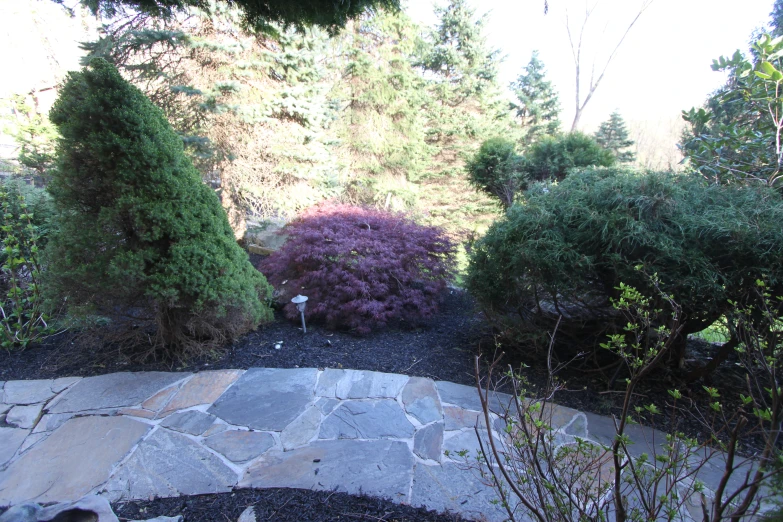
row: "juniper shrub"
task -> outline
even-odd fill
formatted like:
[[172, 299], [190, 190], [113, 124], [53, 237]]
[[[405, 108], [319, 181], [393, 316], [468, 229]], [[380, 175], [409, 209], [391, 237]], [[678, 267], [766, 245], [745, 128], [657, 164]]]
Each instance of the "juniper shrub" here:
[[288, 318], [296, 318], [299, 314], [290, 299], [299, 293], [310, 297], [305, 313], [308, 320], [322, 321], [330, 328], [351, 328], [362, 334], [398, 321], [416, 324], [436, 313], [439, 297], [454, 273], [454, 244], [439, 228], [422, 226], [402, 215], [349, 205], [323, 204], [307, 211], [285, 228], [289, 238], [282, 248], [261, 262], [259, 267], [279, 292]]

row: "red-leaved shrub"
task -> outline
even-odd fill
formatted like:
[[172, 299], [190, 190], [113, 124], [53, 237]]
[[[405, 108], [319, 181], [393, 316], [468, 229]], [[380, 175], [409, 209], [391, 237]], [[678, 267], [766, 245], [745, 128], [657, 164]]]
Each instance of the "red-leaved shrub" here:
[[454, 268], [454, 245], [439, 228], [422, 226], [401, 215], [346, 205], [324, 204], [309, 210], [285, 228], [289, 238], [282, 248], [261, 262], [259, 268], [281, 294], [287, 316], [292, 319], [299, 316], [290, 299], [299, 293], [309, 297], [305, 314], [307, 320], [323, 321], [330, 328], [348, 327], [363, 334], [398, 320], [415, 323], [436, 313], [439, 296], [452, 276]]

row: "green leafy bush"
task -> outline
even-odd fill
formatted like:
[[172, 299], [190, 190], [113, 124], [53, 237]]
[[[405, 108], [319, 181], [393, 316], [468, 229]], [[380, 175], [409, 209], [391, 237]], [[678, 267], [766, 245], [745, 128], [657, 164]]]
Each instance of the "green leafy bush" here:
[[160, 111], [136, 88], [125, 81], [111, 64], [102, 59], [93, 59], [84, 70], [70, 74], [50, 114], [62, 137], [58, 143], [58, 167], [48, 188], [58, 210], [58, 226], [47, 248], [47, 281], [53, 294], [66, 299], [69, 312], [84, 309], [116, 317], [134, 310], [152, 310], [157, 333], [152, 345], [184, 350], [213, 346], [240, 334], [273, 316], [264, 301], [272, 292], [264, 277], [252, 267], [245, 252], [236, 243], [225, 213], [215, 193], [202, 183], [198, 173], [183, 153], [183, 144]]
[[[43, 242], [41, 234], [42, 229], [46, 232], [46, 227], [38, 226], [42, 219], [36, 215], [35, 209], [40, 209], [45, 217], [46, 200], [35, 189], [25, 190], [21, 184], [13, 182], [0, 182], [0, 211], [3, 217], [0, 229], [0, 346], [6, 349], [23, 348], [49, 331], [47, 318], [43, 311], [40, 283], [40, 272], [39, 249]], [[34, 196], [26, 198], [24, 194], [32, 192]]]
[[525, 155], [526, 164], [525, 171], [531, 180], [541, 181], [552, 180], [561, 181], [566, 177], [571, 169], [582, 167], [597, 166], [609, 167], [615, 164], [616, 160], [612, 152], [601, 147], [595, 139], [580, 132], [572, 132], [562, 135], [545, 137], [531, 147]]
[[661, 287], [682, 306], [683, 336], [703, 330], [732, 308], [729, 300], [737, 300], [752, 288], [757, 278], [768, 273], [772, 294], [782, 295], [783, 273], [783, 201], [777, 192], [764, 187], [710, 185], [694, 176], [665, 173], [635, 173], [617, 169], [589, 169], [572, 173], [561, 183], [542, 190], [537, 185], [527, 192], [525, 205], [514, 205], [503, 218], [497, 221], [473, 250], [466, 279], [468, 287], [491, 316], [509, 335], [527, 330], [549, 332], [562, 314], [561, 334], [571, 333], [583, 339], [607, 329], [616, 331], [624, 325], [609, 305], [621, 281], [647, 292], [653, 294], [643, 273], [659, 275]]
[[476, 189], [498, 198], [503, 206], [507, 209], [512, 204], [516, 193], [523, 184], [524, 175], [522, 158], [516, 153], [514, 142], [500, 137], [487, 140], [483, 143], [473, 158], [467, 162], [466, 169], [470, 182]]

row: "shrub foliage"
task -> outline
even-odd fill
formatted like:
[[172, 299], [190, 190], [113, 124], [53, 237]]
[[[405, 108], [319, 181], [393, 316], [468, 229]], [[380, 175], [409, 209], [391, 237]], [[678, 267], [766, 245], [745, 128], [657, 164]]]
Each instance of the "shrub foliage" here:
[[487, 140], [483, 143], [477, 152], [466, 164], [469, 181], [475, 188], [499, 199], [504, 208], [508, 208], [513, 202], [516, 192], [523, 184], [523, 158], [516, 153], [514, 143], [509, 140], [500, 137]]
[[777, 192], [760, 186], [712, 186], [694, 176], [682, 176], [669, 173], [639, 174], [616, 169], [590, 169], [574, 173], [547, 191], [530, 189], [524, 206], [515, 204], [474, 248], [467, 275], [467, 286], [492, 316], [513, 330], [531, 324], [550, 332], [558, 316], [564, 316], [560, 332], [571, 332], [583, 337], [591, 331], [597, 335], [605, 326], [616, 331], [625, 325], [612, 311], [609, 299], [616, 298], [620, 281], [652, 294], [646, 274], [657, 274], [662, 288], [682, 306], [683, 335], [704, 329], [732, 308], [729, 301], [739, 301], [766, 273], [772, 294], [780, 296], [783, 279], [783, 232], [779, 224], [783, 216], [783, 201]]
[[560, 181], [566, 177], [571, 169], [583, 167], [598, 166], [608, 167], [614, 165], [616, 160], [612, 152], [601, 147], [595, 139], [580, 132], [572, 132], [563, 135], [545, 137], [531, 147], [525, 155], [526, 163], [526, 172], [531, 180], [543, 181], [552, 180]]
[[325, 204], [309, 210], [286, 228], [289, 238], [283, 247], [263, 261], [260, 267], [281, 294], [288, 317], [295, 318], [299, 314], [289, 300], [297, 294], [307, 295], [309, 299], [305, 314], [308, 319], [322, 321], [331, 328], [347, 327], [365, 333], [394, 321], [417, 322], [436, 313], [440, 294], [453, 274], [454, 265], [453, 258], [454, 246], [439, 228], [421, 226], [403, 216], [355, 206]]
[[62, 137], [58, 144], [58, 167], [48, 188], [59, 213], [59, 225], [47, 248], [48, 281], [57, 297], [66, 297], [70, 312], [84, 306], [102, 314], [115, 316], [136, 309], [152, 309], [157, 327], [157, 343], [172, 348], [202, 347], [206, 343], [219, 343], [272, 317], [263, 300], [272, 292], [264, 277], [253, 268], [243, 250], [236, 243], [225, 213], [215, 193], [202, 183], [199, 175], [183, 152], [183, 144], [160, 111], [138, 89], [126, 82], [112, 65], [102, 59], [93, 59], [83, 71], [71, 73], [50, 114]]

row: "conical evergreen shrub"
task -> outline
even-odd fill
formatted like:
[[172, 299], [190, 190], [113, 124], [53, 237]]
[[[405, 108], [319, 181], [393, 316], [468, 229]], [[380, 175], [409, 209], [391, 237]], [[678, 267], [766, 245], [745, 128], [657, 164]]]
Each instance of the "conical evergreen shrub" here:
[[146, 317], [157, 324], [153, 345], [177, 351], [212, 346], [245, 332], [273, 316], [264, 301], [272, 292], [264, 276], [251, 265], [245, 252], [238, 246], [216, 194], [201, 182], [200, 176], [183, 153], [183, 143], [162, 114], [141, 91], [124, 80], [112, 64], [96, 57], [83, 71], [71, 73], [51, 113], [51, 120], [58, 126], [61, 136], [58, 145], [58, 165], [48, 189], [58, 210], [59, 226], [47, 249], [47, 278], [51, 292], [65, 301], [70, 312], [85, 309], [112, 317]]

